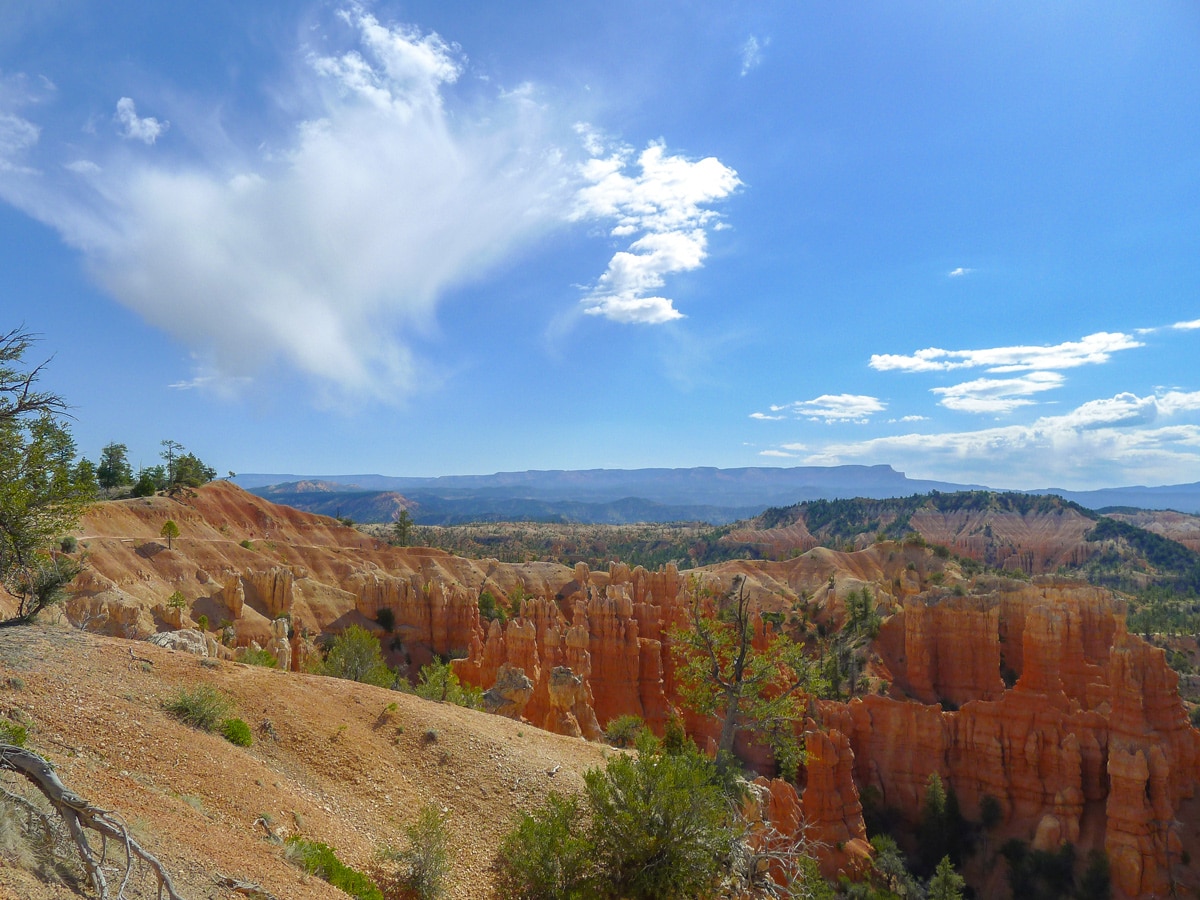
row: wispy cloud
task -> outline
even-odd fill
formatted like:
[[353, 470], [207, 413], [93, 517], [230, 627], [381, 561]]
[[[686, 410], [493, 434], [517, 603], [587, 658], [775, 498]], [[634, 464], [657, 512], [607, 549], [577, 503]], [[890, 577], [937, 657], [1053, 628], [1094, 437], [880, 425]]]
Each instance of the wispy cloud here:
[[1200, 319], [1194, 319], [1196, 320], [1178, 322], [1170, 326], [1173, 330], [1195, 330], [1200, 329]]
[[1169, 392], [1144, 398], [1128, 393], [1086, 403], [1064, 415], [1040, 418], [1027, 425], [1015, 425], [971, 431], [928, 434], [911, 433], [856, 442], [830, 444], [802, 456], [805, 464], [832, 465], [856, 462], [887, 462], [915, 475], [1015, 487], [1084, 487], [1138, 480], [1158, 484], [1200, 464], [1200, 425], [1163, 423], [1176, 414], [1200, 412], [1200, 393]]
[[926, 348], [910, 355], [878, 354], [870, 356], [870, 367], [880, 371], [928, 372], [973, 368], [984, 368], [993, 373], [1066, 369], [1085, 365], [1107, 363], [1114, 352], [1144, 346], [1141, 342], [1127, 334], [1099, 332], [1076, 341], [1044, 346], [1016, 346], [969, 350], [947, 350], [939, 348]]
[[122, 137], [131, 140], [139, 140], [148, 145], [153, 145], [161, 135], [169, 129], [169, 122], [161, 122], [153, 117], [138, 117], [136, 110], [135, 102], [130, 97], [123, 97], [118, 100], [114, 119], [120, 126], [120, 133]]
[[828, 423], [845, 422], [865, 424], [871, 416], [886, 409], [886, 404], [874, 397], [862, 395], [840, 394], [836, 395], [822, 395], [811, 400], [799, 401], [781, 405], [771, 405], [770, 414], [758, 412], [751, 413], [749, 417], [760, 420], [777, 420], [787, 417], [801, 418]]
[[[437, 36], [400, 25], [387, 25], [354, 5], [341, 13], [348, 27], [337, 50], [309, 54], [280, 105], [299, 111], [290, 130], [239, 147], [176, 123], [177, 146], [147, 159], [108, 148], [98, 134], [88, 155], [100, 168], [75, 165], [59, 179], [22, 177], [11, 168], [0, 170], [0, 197], [58, 229], [68, 243], [83, 251], [101, 283], [116, 299], [197, 351], [227, 379], [254, 375], [280, 363], [308, 375], [333, 403], [339, 398], [393, 401], [429, 382], [435, 366], [415, 359], [412, 342], [431, 327], [439, 298], [452, 286], [479, 278], [494, 265], [566, 221], [573, 193], [572, 168], [563, 161], [542, 111], [524, 92], [497, 92], [464, 109], [447, 110], [445, 92], [466, 64], [457, 48]], [[138, 116], [132, 102], [117, 108], [128, 138], [150, 140], [166, 126]], [[0, 139], [14, 152], [36, 140], [36, 128], [12, 120]], [[68, 147], [63, 163], [79, 159], [79, 147]]]
[[761, 64], [763, 51], [769, 42], [769, 38], [761, 41], [755, 36], [751, 34], [743, 44], [741, 48], [741, 66], [740, 75], [744, 77], [752, 70]]
[[1032, 405], [1033, 401], [1027, 398], [1031, 395], [1060, 387], [1065, 378], [1057, 372], [1034, 371], [1023, 377], [1004, 379], [981, 378], [951, 386], [931, 389], [933, 393], [941, 396], [940, 405], [953, 410], [976, 413], [1005, 414], [1024, 406]]
[[960, 278], [970, 274], [974, 271], [973, 269], [964, 267], [957, 267], [947, 273], [947, 277], [954, 278]]
[[[586, 186], [579, 190], [572, 219], [612, 219], [611, 235], [623, 238], [641, 235], [612, 257], [607, 269], [583, 299], [584, 312], [631, 324], [659, 324], [683, 317], [671, 299], [655, 294], [665, 283], [667, 275], [699, 268], [707, 256], [707, 229], [717, 224], [718, 214], [709, 205], [730, 196], [740, 184], [736, 172], [713, 157], [695, 161], [667, 153], [662, 143], [652, 143], [634, 159], [632, 149], [624, 146], [607, 156], [591, 159], [580, 168]], [[633, 165], [639, 170], [636, 174], [626, 174]]]

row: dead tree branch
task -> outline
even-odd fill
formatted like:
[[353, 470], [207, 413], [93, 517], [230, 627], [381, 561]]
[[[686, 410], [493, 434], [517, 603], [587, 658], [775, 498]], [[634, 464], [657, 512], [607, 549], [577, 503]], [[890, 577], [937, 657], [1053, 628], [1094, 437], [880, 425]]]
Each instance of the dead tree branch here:
[[[136, 859], [142, 861], [153, 871], [157, 879], [160, 899], [164, 893], [169, 900], [182, 900], [163, 864], [136, 841], [116, 814], [93, 805], [67, 788], [53, 771], [48, 761], [36, 753], [14, 745], [0, 743], [0, 767], [21, 774], [41, 792], [64, 823], [99, 900], [122, 900]], [[103, 866], [107, 843], [110, 839], [119, 843], [126, 852], [120, 886], [113, 898]], [[86, 835], [89, 829], [102, 837], [99, 857]]]

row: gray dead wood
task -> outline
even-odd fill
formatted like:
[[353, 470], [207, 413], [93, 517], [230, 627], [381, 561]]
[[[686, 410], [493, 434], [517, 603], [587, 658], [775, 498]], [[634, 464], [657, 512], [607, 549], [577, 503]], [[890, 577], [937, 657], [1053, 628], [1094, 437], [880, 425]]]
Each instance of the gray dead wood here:
[[[20, 774], [37, 787], [65, 824], [94, 889], [100, 900], [123, 900], [135, 860], [140, 860], [150, 867], [157, 877], [159, 898], [165, 893], [168, 900], [182, 900], [163, 864], [134, 839], [123, 822], [112, 812], [95, 806], [68, 789], [53, 771], [48, 761], [36, 753], [14, 745], [0, 743], [0, 767]], [[107, 877], [103, 869], [106, 842], [111, 839], [124, 850], [125, 862], [116, 896], [111, 895]], [[99, 857], [86, 834], [89, 829], [100, 834], [102, 841]]]

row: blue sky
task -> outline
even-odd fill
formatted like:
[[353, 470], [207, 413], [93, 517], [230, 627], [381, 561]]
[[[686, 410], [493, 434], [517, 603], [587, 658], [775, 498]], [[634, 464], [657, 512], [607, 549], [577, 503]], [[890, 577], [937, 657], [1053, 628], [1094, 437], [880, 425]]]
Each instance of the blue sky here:
[[462, 474], [534, 468], [888, 463], [912, 476], [1005, 486], [1084, 488], [1200, 481], [1200, 6], [1179, 3], [536, 3], [0, 2], [0, 320], [42, 333], [48, 384], [71, 400], [80, 450], [93, 457], [107, 441], [128, 443], [134, 465], [155, 463], [160, 439], [175, 439], [223, 472]]

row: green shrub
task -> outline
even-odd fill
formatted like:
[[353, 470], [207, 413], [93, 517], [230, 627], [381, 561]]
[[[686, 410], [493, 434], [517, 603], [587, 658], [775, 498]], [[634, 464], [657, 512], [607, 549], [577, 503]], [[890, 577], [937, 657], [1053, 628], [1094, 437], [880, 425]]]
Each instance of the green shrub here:
[[253, 549], [251, 541], [248, 539], [244, 539], [240, 542], [240, 546], [246, 549]]
[[379, 641], [369, 630], [352, 624], [333, 640], [325, 659], [319, 670], [322, 674], [389, 688], [395, 684], [395, 675], [384, 662]]
[[401, 851], [385, 850], [380, 852], [375, 872], [385, 900], [437, 900], [445, 896], [450, 869], [447, 836], [443, 818], [435, 807], [427, 806], [419, 813], [417, 821], [405, 828], [409, 846]]
[[19, 723], [7, 720], [0, 719], [0, 743], [13, 745], [19, 747], [24, 747], [28, 739], [28, 731], [26, 727]]
[[638, 736], [646, 727], [644, 720], [636, 715], [624, 715], [611, 720], [605, 728], [605, 738], [609, 743], [619, 747], [630, 747], [634, 745]]
[[1189, 720], [1193, 727], [1200, 728], [1200, 704], [1191, 709], [1189, 716]]
[[221, 725], [221, 732], [225, 739], [236, 746], [245, 747], [251, 746], [253, 742], [251, 731], [247, 723], [239, 718], [226, 718]]
[[69, 535], [62, 538], [60, 544], [61, 551], [68, 554], [76, 552], [78, 545], [78, 541], [76, 537], [72, 535]]
[[319, 877], [358, 900], [384, 900], [383, 894], [367, 875], [346, 865], [339, 860], [332, 848], [321, 842], [309, 841], [298, 836], [291, 836], [285, 842], [285, 853], [307, 872]]
[[579, 799], [574, 797], [568, 798], [551, 792], [542, 808], [531, 814], [523, 814], [517, 827], [504, 838], [498, 851], [496, 887], [498, 895], [515, 900], [584, 900], [594, 895], [589, 889], [595, 873], [590, 859], [593, 853]]
[[716, 883], [723, 861], [730, 857], [734, 836], [727, 800], [717, 783], [718, 774], [713, 763], [699, 753], [669, 754], [641, 752], [634, 758], [622, 755], [610, 760], [605, 770], [592, 770], [585, 774], [586, 791], [591, 817], [590, 837], [602, 887], [610, 896], [639, 900], [677, 900], [705, 896]]
[[423, 667], [420, 672], [418, 684], [415, 688], [416, 695], [424, 699], [450, 703], [472, 709], [481, 709], [483, 704], [482, 698], [483, 690], [477, 687], [462, 684], [448, 662], [446, 663], [432, 663]]
[[208, 615], [202, 614], [197, 617], [197, 624], [201, 631], [207, 631], [209, 626], [209, 620]]
[[232, 707], [232, 702], [224, 694], [207, 684], [201, 684], [192, 689], [183, 689], [174, 697], [164, 703], [164, 710], [186, 724], [207, 731], [214, 731], [225, 718]]
[[278, 668], [278, 660], [275, 655], [264, 649], [255, 649], [251, 648], [245, 652], [240, 661], [250, 665], [271, 668]]
[[498, 620], [503, 626], [507, 620], [508, 613], [505, 608], [490, 591], [485, 590], [479, 595], [478, 606], [481, 617], [486, 621]]

